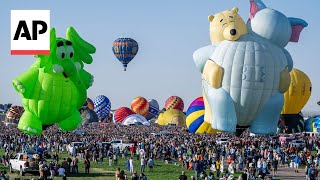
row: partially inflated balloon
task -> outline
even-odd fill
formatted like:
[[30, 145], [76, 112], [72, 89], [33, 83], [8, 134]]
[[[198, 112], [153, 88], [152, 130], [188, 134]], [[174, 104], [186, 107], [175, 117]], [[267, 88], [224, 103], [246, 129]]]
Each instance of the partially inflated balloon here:
[[109, 115], [111, 108], [111, 103], [109, 99], [105, 96], [103, 95], [99, 95], [94, 101], [94, 110], [98, 116], [100, 120], [104, 120]]
[[13, 106], [7, 111], [6, 116], [7, 120], [19, 120], [21, 116], [24, 111], [24, 108], [20, 106]]
[[129, 116], [124, 119], [122, 123], [124, 125], [130, 125], [141, 124], [147, 126], [151, 125], [150, 124], [149, 120], [148, 122], [146, 118], [138, 114], [133, 114]]
[[298, 114], [305, 105], [309, 99], [311, 95], [311, 88], [312, 90], [311, 82], [307, 75], [303, 72], [300, 70], [293, 68], [291, 72], [290, 73], [291, 78], [291, 82], [290, 86], [288, 90], [284, 95], [285, 102], [282, 110], [281, 114]]
[[305, 123], [305, 131], [308, 132], [320, 132], [320, 116], [314, 116], [316, 117], [311, 117], [306, 120]]
[[170, 124], [174, 124], [178, 126], [184, 126], [185, 124], [186, 117], [184, 113], [178, 110], [173, 109], [169, 109], [171, 110], [168, 110], [159, 114], [157, 122], [158, 124], [163, 126], [166, 125]]
[[139, 48], [138, 44], [134, 39], [128, 38], [119, 38], [114, 41], [112, 50], [117, 59], [123, 64], [124, 70], [125, 72], [127, 67], [127, 66], [137, 53]]
[[114, 123], [122, 123], [125, 118], [135, 113], [130, 109], [126, 107], [121, 107], [119, 108], [115, 111], [113, 115], [113, 119]]
[[184, 103], [182, 99], [180, 97], [176, 96], [172, 96], [170, 97], [166, 100], [165, 105], [166, 110], [174, 109], [176, 110], [183, 111], [184, 107]]
[[131, 103], [131, 108], [134, 113], [139, 114], [145, 117], [147, 114], [149, 109], [149, 105], [148, 101], [144, 98], [140, 96], [136, 97]]
[[157, 116], [158, 116], [159, 112], [159, 106], [158, 102], [154, 99], [150, 99], [149, 101], [148, 99], [149, 104], [149, 108], [148, 113], [146, 117], [147, 120], [149, 120]]
[[87, 106], [90, 110], [94, 110], [94, 105], [93, 101], [89, 98], [87, 98]]
[[190, 105], [186, 113], [187, 118], [186, 119], [186, 124], [189, 131], [189, 132], [194, 133], [200, 133], [198, 134], [207, 133], [211, 133], [218, 132], [210, 127], [212, 125], [204, 121], [204, 104], [203, 99], [204, 98], [200, 97], [196, 99], [190, 104]]

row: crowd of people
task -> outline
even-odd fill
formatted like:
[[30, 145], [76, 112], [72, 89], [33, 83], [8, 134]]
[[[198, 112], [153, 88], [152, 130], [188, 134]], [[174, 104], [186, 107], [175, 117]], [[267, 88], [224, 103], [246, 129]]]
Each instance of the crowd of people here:
[[[98, 124], [90, 124], [79, 128], [86, 133], [82, 135], [62, 132], [55, 126], [46, 129], [41, 136], [28, 136], [13, 128], [7, 128], [0, 125], [0, 147], [5, 152], [1, 158], [0, 163], [7, 165], [15, 153], [33, 151], [40, 155], [39, 169], [40, 179], [52, 178], [55, 176], [60, 176], [66, 179], [68, 175], [79, 173], [78, 164], [83, 162], [86, 173], [90, 174], [90, 167], [92, 162], [103, 162], [106, 158], [110, 166], [117, 166], [118, 158], [126, 158], [126, 167], [121, 167], [117, 170], [115, 175], [117, 180], [128, 179], [135, 179], [146, 180], [145, 168], [147, 167], [151, 174], [155, 167], [156, 161], [159, 160], [167, 164], [173, 164], [181, 167], [183, 170], [182, 174], [177, 176], [180, 180], [189, 179], [205, 179], [209, 180], [218, 178], [223, 179], [235, 179], [235, 172], [241, 173], [239, 179], [269, 179], [277, 175], [277, 170], [279, 166], [290, 168], [295, 168], [296, 173], [304, 170], [306, 174], [306, 179], [311, 180], [317, 179], [320, 165], [320, 147], [318, 136], [310, 137], [301, 135], [297, 138], [301, 139], [306, 145], [296, 146], [289, 142], [280, 143], [279, 138], [273, 138], [265, 136], [251, 136], [246, 132], [239, 137], [229, 133], [207, 134], [199, 135], [195, 134], [191, 134], [184, 128], [172, 126], [165, 126], [152, 125], [147, 127], [143, 126], [120, 126], [112, 124], [101, 126]], [[103, 142], [107, 142], [113, 139], [120, 139], [124, 141], [133, 143], [133, 145], [122, 148], [113, 148], [109, 145], [103, 145]], [[59, 154], [68, 150], [68, 145], [72, 142], [80, 142], [84, 143], [76, 147], [70, 152], [68, 158], [60, 159]], [[227, 142], [220, 143], [216, 140], [223, 137], [228, 138]], [[193, 177], [187, 177], [184, 173], [188, 171], [194, 172]], [[134, 160], [140, 161], [140, 167], [134, 167]], [[305, 169], [298, 168], [305, 165]], [[127, 174], [131, 174], [130, 178]]]

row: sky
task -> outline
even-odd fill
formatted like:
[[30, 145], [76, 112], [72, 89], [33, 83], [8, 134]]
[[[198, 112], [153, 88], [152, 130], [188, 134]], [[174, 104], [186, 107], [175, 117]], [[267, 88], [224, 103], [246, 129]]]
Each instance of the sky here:
[[[235, 7], [239, 7], [239, 13], [246, 22], [248, 18], [249, 6], [249, 0], [162, 0], [158, 1], [144, 0], [123, 0], [119, 1], [85, 0], [70, 1], [58, 0], [53, 1], [33, 0], [24, 1], [18, 0], [10, 0], [0, 5], [0, 88], [0, 103], [10, 103], [21, 105], [20, 97], [11, 85], [11, 81], [20, 74], [27, 70], [36, 59], [32, 56], [10, 56], [10, 10], [51, 10], [51, 26], [56, 28], [57, 36], [64, 37], [68, 26], [73, 26], [82, 38], [94, 45], [97, 50], [93, 57], [93, 63], [84, 67], [96, 78], [94, 84], [88, 91], [88, 96], [92, 99], [99, 95], [105, 95], [111, 100], [113, 109], [123, 106], [129, 107], [132, 100], [137, 96], [142, 96], [148, 99], [152, 98], [157, 100], [162, 108], [168, 96], [177, 95], [185, 101], [185, 109], [193, 100], [201, 95], [201, 75], [195, 67], [192, 56], [193, 52], [199, 48], [210, 44], [208, 15], [214, 14]], [[318, 11], [320, 0], [264, 0], [267, 6], [280, 11], [289, 17], [297, 17], [306, 20], [309, 26], [303, 30], [298, 43], [290, 43], [286, 48], [292, 55], [294, 62], [294, 67], [303, 71], [310, 77], [313, 87], [312, 96], [303, 111], [320, 111], [320, 107], [316, 103], [320, 98], [320, 70], [319, 57], [320, 27]], [[135, 59], [131, 61], [125, 73], [121, 64], [112, 53], [112, 42], [119, 37], [131, 37], [139, 43], [139, 51]]]

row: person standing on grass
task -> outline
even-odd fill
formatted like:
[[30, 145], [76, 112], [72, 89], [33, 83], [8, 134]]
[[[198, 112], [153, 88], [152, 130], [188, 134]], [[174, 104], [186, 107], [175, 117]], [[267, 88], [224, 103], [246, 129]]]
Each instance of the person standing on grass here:
[[131, 156], [129, 161], [130, 165], [130, 173], [133, 173], [134, 171], [134, 162]]
[[73, 172], [77, 174], [78, 174], [78, 162], [79, 162], [76, 156], [74, 156], [72, 160], [73, 168]]
[[130, 162], [128, 157], [126, 161], [126, 166], [127, 172], [130, 172]]
[[85, 171], [86, 174], [89, 174], [90, 165], [90, 161], [88, 157], [86, 157], [84, 161]]
[[109, 152], [109, 166], [112, 166], [112, 160], [113, 156], [111, 152]]
[[153, 172], [154, 162], [151, 156], [148, 161], [149, 171], [152, 172]]
[[144, 173], [145, 165], [145, 160], [143, 156], [142, 155], [140, 160], [141, 162], [141, 170], [140, 168], [141, 173]]
[[118, 157], [116, 153], [114, 153], [113, 156], [114, 164], [117, 165], [118, 161]]

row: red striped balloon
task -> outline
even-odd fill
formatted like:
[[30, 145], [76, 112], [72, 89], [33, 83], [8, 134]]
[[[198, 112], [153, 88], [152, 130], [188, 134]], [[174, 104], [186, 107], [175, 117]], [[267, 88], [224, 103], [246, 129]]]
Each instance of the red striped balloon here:
[[131, 103], [131, 108], [134, 113], [137, 114], [141, 115], [145, 117], [148, 113], [149, 109], [149, 102], [144, 98], [140, 96], [136, 97]]
[[122, 123], [123, 120], [130, 115], [134, 114], [134, 112], [132, 112], [132, 110], [126, 107], [121, 107], [117, 109], [114, 113], [114, 121], [117, 123]]
[[172, 96], [168, 98], [165, 103], [165, 109], [168, 110], [173, 109], [181, 111], [183, 111], [184, 107], [184, 103], [182, 99], [180, 97], [176, 96]]

